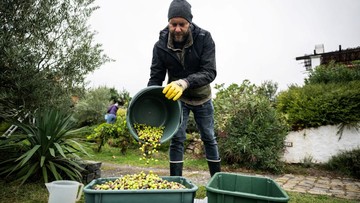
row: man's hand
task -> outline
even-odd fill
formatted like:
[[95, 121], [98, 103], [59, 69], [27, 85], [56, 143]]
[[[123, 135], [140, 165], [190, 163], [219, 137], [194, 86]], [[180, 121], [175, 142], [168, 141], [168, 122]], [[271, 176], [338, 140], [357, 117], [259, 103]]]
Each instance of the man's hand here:
[[178, 100], [181, 96], [184, 90], [188, 87], [188, 83], [184, 80], [180, 79], [181, 80], [177, 80], [170, 83], [163, 89], [162, 93], [166, 95], [164, 96], [169, 99], [173, 99], [173, 101], [174, 101]]

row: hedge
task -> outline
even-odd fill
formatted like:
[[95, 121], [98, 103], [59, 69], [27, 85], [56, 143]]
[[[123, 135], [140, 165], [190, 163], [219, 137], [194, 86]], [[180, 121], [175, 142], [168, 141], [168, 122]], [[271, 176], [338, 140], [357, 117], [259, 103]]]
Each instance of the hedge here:
[[360, 122], [360, 81], [350, 81], [352, 82], [345, 83], [311, 84], [300, 87], [294, 85], [289, 87], [288, 91], [280, 92], [276, 99], [276, 106], [278, 111], [285, 114], [289, 125], [292, 126], [292, 130], [300, 130], [306, 128], [323, 126], [324, 125], [333, 125]]

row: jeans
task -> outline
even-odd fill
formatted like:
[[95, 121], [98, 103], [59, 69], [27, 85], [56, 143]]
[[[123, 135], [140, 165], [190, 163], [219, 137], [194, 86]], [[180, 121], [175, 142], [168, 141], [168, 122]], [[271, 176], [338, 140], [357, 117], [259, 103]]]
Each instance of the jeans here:
[[183, 162], [184, 146], [184, 142], [186, 139], [186, 129], [190, 111], [193, 111], [195, 121], [200, 132], [201, 139], [204, 143], [206, 159], [209, 161], [214, 161], [216, 162], [220, 160], [216, 138], [214, 132], [214, 109], [211, 99], [203, 104], [198, 106], [194, 106], [186, 104], [182, 102], [183, 121], [177, 133], [171, 139], [169, 155], [170, 157], [170, 163], [179, 163]]
[[115, 124], [116, 119], [116, 115], [112, 114], [108, 114], [107, 119], [107, 123], [113, 124], [114, 122]]

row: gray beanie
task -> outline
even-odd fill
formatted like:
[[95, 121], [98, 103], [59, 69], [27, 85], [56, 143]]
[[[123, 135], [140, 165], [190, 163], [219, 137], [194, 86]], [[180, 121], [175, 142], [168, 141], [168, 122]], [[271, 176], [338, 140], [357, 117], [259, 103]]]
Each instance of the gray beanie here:
[[173, 0], [170, 5], [168, 13], [168, 20], [175, 17], [181, 17], [185, 19], [190, 23], [192, 22], [192, 16], [193, 18], [191, 11], [191, 5], [185, 0]]

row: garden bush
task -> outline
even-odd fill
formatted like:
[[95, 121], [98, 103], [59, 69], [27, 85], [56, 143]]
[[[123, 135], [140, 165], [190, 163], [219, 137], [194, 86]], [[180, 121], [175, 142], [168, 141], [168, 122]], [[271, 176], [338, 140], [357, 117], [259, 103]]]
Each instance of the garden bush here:
[[284, 147], [284, 141], [288, 131], [288, 126], [277, 112], [272, 103], [269, 94], [265, 94], [264, 86], [258, 87], [249, 83], [249, 81], [244, 81], [241, 86], [234, 84], [230, 85], [227, 89], [222, 86], [218, 86], [218, 92], [214, 101], [215, 113], [217, 124], [217, 128], [219, 149], [222, 159], [229, 164], [238, 164], [247, 168], [264, 170], [272, 172], [280, 172], [282, 169], [282, 164], [280, 160]]
[[10, 129], [11, 124], [9, 123], [4, 121], [0, 121], [0, 136], [8, 130], [9, 127]]
[[317, 66], [314, 70], [310, 70], [309, 72], [309, 76], [305, 81], [305, 85], [313, 84], [317, 84], [324, 83], [322, 84], [335, 83], [346, 83], [352, 81], [359, 81], [360, 79], [360, 61], [356, 61], [351, 64], [350, 66], [342, 64], [336, 63], [333, 61], [329, 63], [330, 64]]
[[355, 178], [360, 179], [360, 148], [359, 148], [349, 151], [344, 151], [334, 156], [328, 161], [326, 165], [330, 169]]
[[330, 83], [326, 84], [322, 83], [318, 84], [306, 85], [302, 87], [294, 86], [290, 86], [288, 90], [284, 92], [280, 92], [276, 98], [278, 111], [285, 114], [287, 119], [288, 124], [292, 127], [292, 130], [300, 130], [305, 128], [316, 127], [327, 125], [336, 125], [344, 123], [348, 124], [360, 122], [360, 81], [353, 81], [346, 83]]
[[316, 127], [327, 125], [331, 125], [350, 126], [356, 126], [356, 123], [360, 123], [360, 61], [356, 61], [349, 65], [346, 65], [332, 62], [327, 65], [321, 65], [317, 67], [309, 72], [309, 77], [305, 79], [305, 85], [301, 87], [292, 84], [287, 90], [277, 94], [276, 101], [277, 110], [286, 115], [288, 124], [292, 126], [292, 130], [300, 130], [305, 128]]
[[23, 133], [11, 135], [8, 139], [0, 141], [0, 154], [7, 154], [6, 159], [2, 160], [0, 164], [0, 176], [8, 178], [8, 180], [18, 182], [22, 184], [29, 180], [42, 180], [46, 182], [54, 180], [68, 179], [80, 181], [82, 168], [78, 165], [77, 160], [79, 160], [79, 154], [89, 155], [80, 144], [69, 137], [82, 131], [76, 128], [76, 123], [71, 114], [60, 110], [50, 109], [38, 109], [34, 117], [35, 123], [19, 122], [15, 123]]
[[87, 138], [88, 141], [96, 141], [97, 143], [97, 147], [96, 152], [100, 152], [102, 147], [109, 141], [112, 142], [108, 144], [114, 145], [115, 143], [116, 147], [119, 147], [122, 154], [125, 154], [127, 150], [130, 146], [134, 144], [135, 140], [132, 137], [126, 125], [126, 109], [119, 108], [117, 112], [117, 118], [114, 124], [104, 123], [101, 124], [96, 127], [91, 135], [90, 134]]

